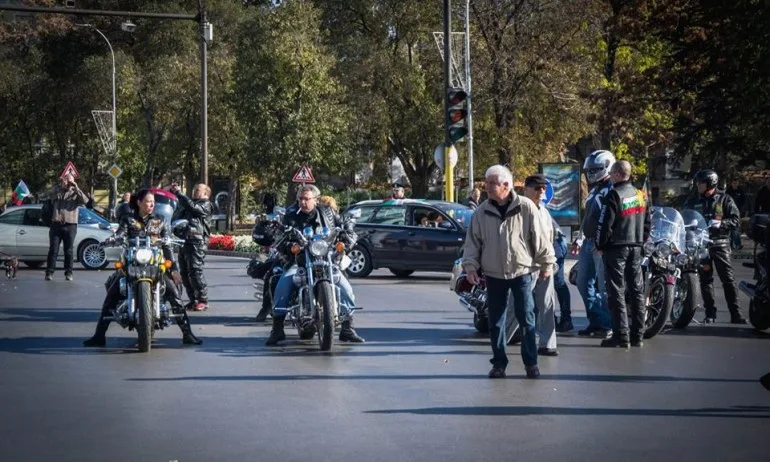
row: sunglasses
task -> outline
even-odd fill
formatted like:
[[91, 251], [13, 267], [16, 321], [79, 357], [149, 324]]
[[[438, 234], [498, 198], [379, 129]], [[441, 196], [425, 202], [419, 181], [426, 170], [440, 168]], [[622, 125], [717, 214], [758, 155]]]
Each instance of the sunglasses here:
[[529, 187], [536, 190], [547, 190], [546, 185], [530, 185], [532, 186], [527, 186]]

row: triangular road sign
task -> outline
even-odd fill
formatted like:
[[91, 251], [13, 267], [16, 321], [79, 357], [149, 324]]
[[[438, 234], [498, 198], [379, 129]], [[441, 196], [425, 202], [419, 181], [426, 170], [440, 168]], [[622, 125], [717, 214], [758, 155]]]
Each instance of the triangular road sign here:
[[67, 174], [71, 174], [75, 179], [79, 179], [79, 174], [75, 166], [72, 161], [69, 161], [67, 165], [61, 174], [60, 177], [61, 178], [65, 177]]
[[304, 165], [293, 175], [292, 181], [298, 183], [314, 183], [315, 181], [314, 177], [311, 170], [309, 166]]

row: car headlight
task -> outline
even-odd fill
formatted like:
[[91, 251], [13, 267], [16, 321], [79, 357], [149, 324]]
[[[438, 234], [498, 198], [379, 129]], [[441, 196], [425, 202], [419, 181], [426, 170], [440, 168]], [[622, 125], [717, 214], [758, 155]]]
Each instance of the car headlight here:
[[148, 249], [138, 249], [134, 255], [134, 259], [137, 264], [149, 264], [152, 259], [153, 255], [152, 250]]
[[310, 243], [310, 251], [312, 255], [317, 256], [323, 256], [327, 255], [329, 250], [329, 245], [327, 241], [321, 240], [316, 240]]
[[669, 257], [671, 255], [672, 251], [671, 247], [669, 243], [664, 241], [665, 242], [660, 242], [655, 246], [655, 250], [658, 254], [660, 257], [665, 258]]
[[677, 266], [683, 266], [687, 264], [689, 259], [688, 255], [684, 254], [679, 254], [678, 256], [677, 254], [675, 261]]
[[654, 251], [655, 247], [654, 243], [650, 241], [646, 241], [643, 246], [644, 254], [647, 256], [651, 255]]

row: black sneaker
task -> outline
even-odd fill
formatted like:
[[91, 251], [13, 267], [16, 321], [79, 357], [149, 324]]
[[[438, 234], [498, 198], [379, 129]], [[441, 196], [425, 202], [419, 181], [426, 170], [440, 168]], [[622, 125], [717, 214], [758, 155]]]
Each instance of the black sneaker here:
[[45, 281], [52, 281], [52, 274], [46, 274], [45, 277]]
[[593, 336], [597, 338], [608, 339], [612, 337], [613, 333], [612, 329], [608, 329], [598, 328], [594, 331]]
[[607, 339], [606, 339], [601, 342], [600, 346], [604, 348], [619, 348], [628, 350], [630, 345], [628, 340], [626, 340], [616, 337], [612, 337]]
[[640, 338], [636, 339], [632, 339], [630, 342], [630, 346], [633, 347], [638, 348], [642, 348], [644, 345], [643, 340]]
[[716, 321], [715, 317], [706, 317], [703, 322], [703, 324], [714, 324]]
[[498, 379], [505, 378], [506, 374], [505, 369], [498, 367], [493, 367], [490, 371], [488, 375], [489, 378], [494, 379]]
[[540, 377], [540, 373], [539, 369], [537, 365], [532, 365], [534, 366], [526, 366], [526, 374], [527, 378], [532, 379], [537, 379]]
[[555, 348], [551, 348], [541, 347], [537, 349], [537, 354], [540, 356], [550, 356], [554, 357], [559, 355], [559, 351]]
[[731, 315], [731, 318], [730, 323], [732, 324], [736, 324], [743, 325], [747, 324], [747, 320], [739, 313], [738, 313]]
[[598, 328], [594, 326], [590, 325], [584, 329], [578, 331], [578, 335], [580, 336], [587, 337], [591, 337]]

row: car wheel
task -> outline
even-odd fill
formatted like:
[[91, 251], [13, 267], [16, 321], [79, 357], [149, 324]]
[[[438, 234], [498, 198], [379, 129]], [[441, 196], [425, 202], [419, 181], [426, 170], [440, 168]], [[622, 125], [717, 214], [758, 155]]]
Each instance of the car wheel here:
[[108, 263], [106, 253], [104, 248], [100, 247], [98, 242], [94, 240], [85, 240], [80, 246], [78, 250], [78, 259], [83, 267], [89, 270], [96, 270], [105, 268]]
[[351, 263], [347, 269], [348, 276], [362, 278], [368, 276], [371, 272], [373, 268], [371, 257], [368, 251], [364, 248], [357, 245], [348, 253], [348, 257], [351, 259]]
[[389, 271], [394, 275], [399, 278], [404, 278], [408, 277], [412, 274], [413, 274], [414, 270], [401, 270], [389, 268]]

